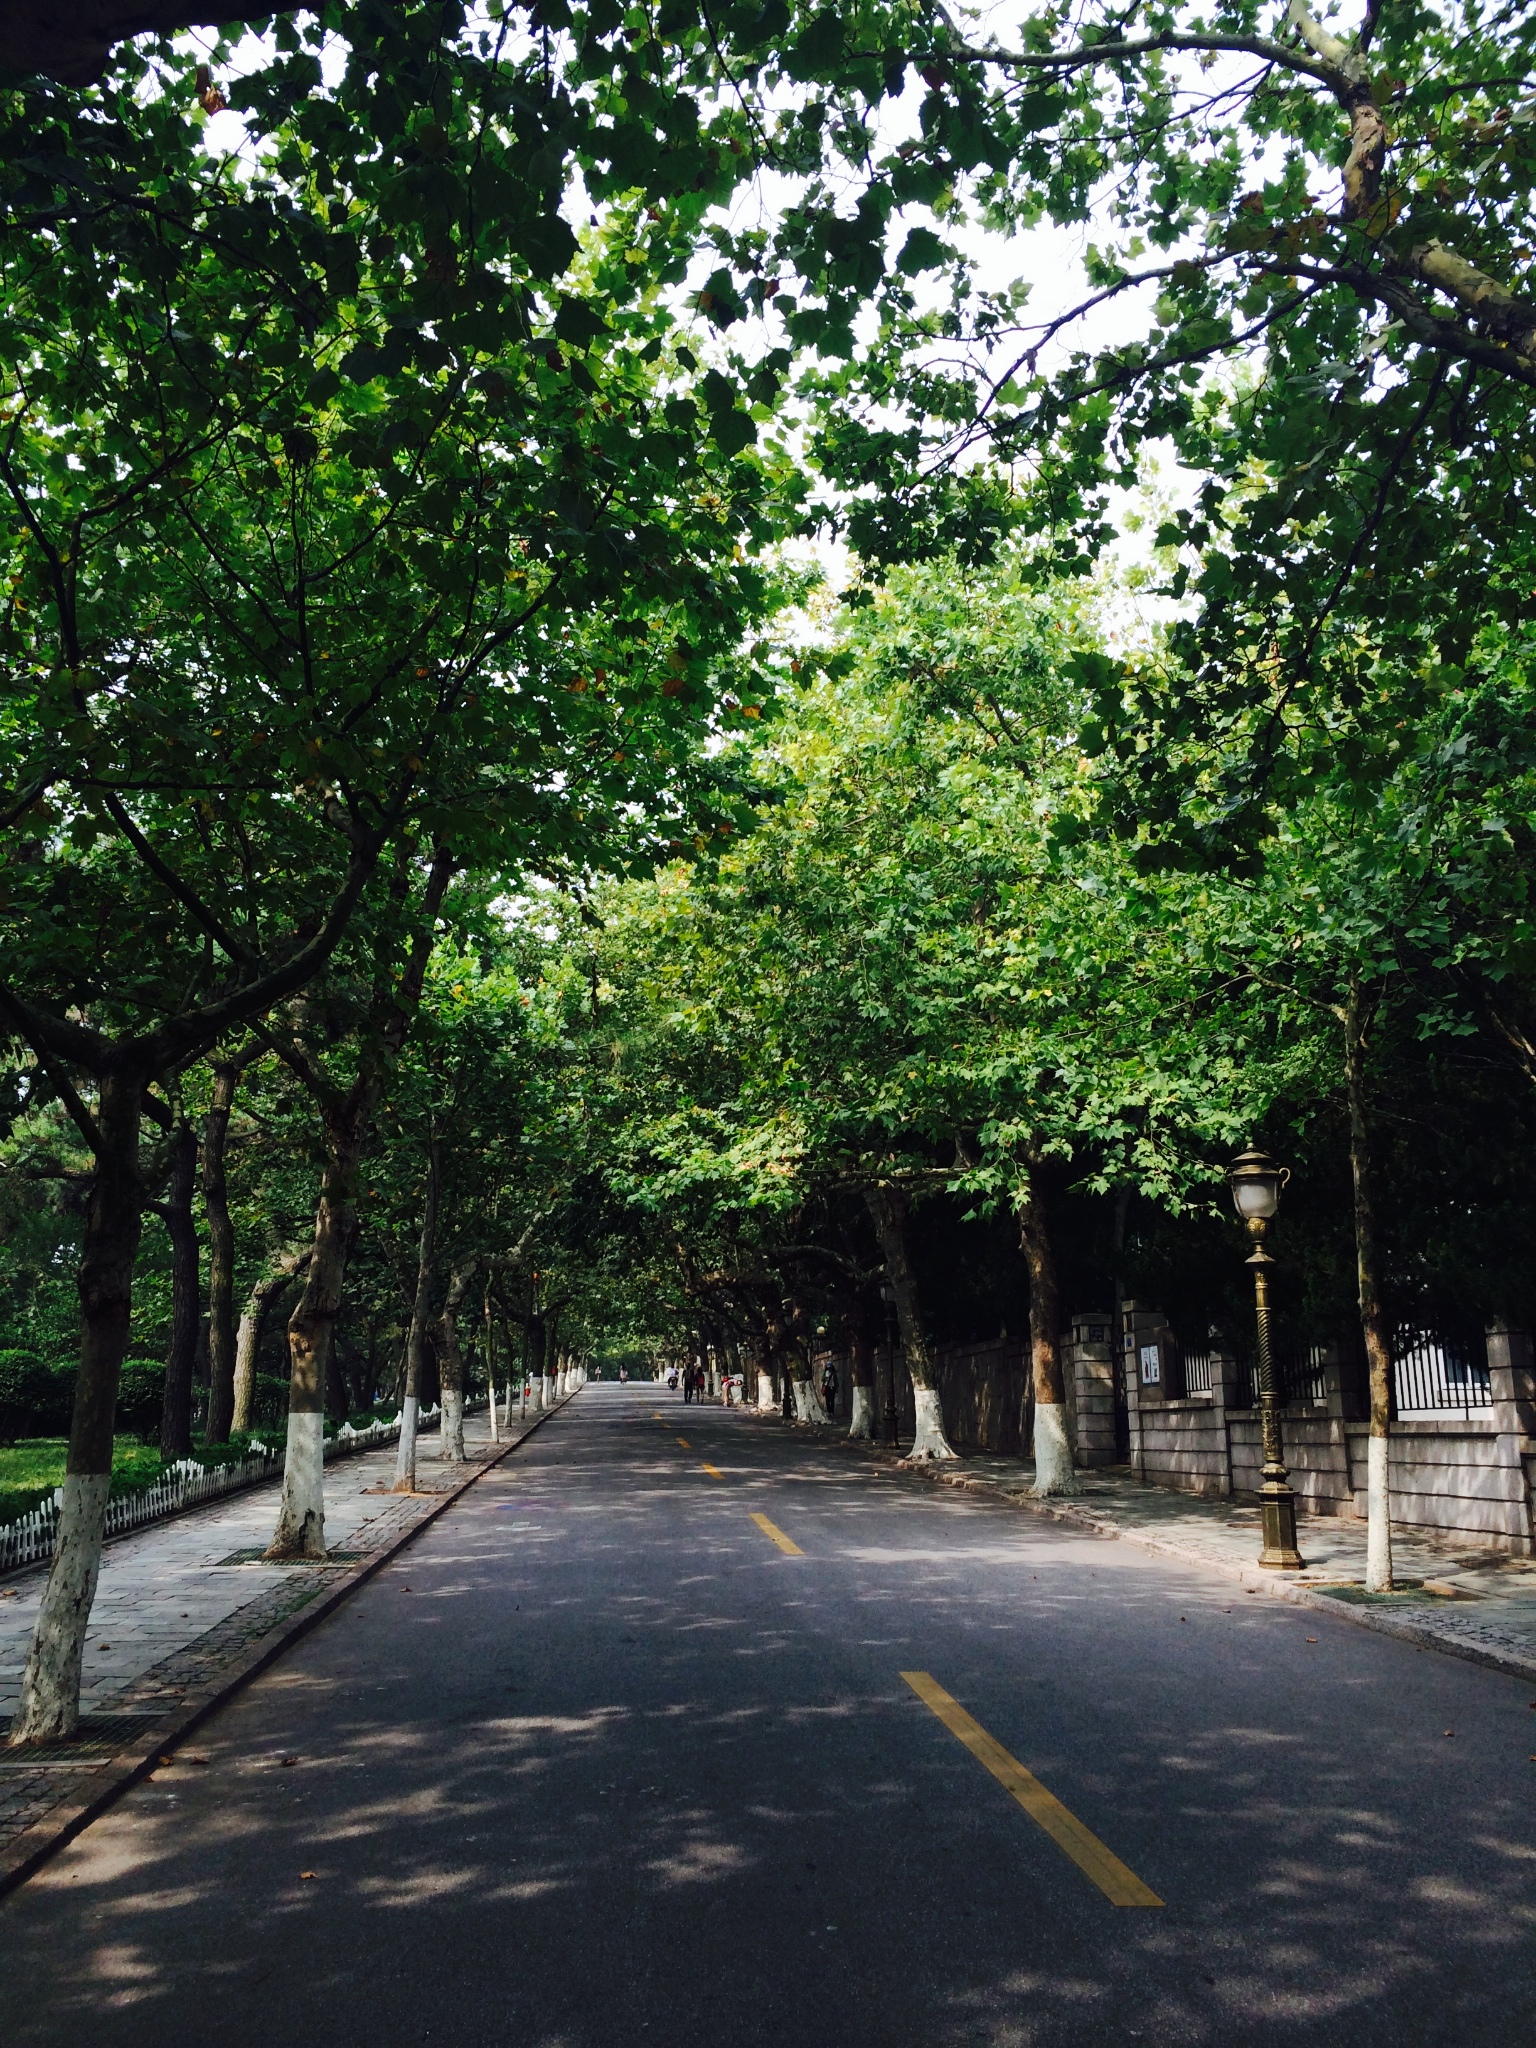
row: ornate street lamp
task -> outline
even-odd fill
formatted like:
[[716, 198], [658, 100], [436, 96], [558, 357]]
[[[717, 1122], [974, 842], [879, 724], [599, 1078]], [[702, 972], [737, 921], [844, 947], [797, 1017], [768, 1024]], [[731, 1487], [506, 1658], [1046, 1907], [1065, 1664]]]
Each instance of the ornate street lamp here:
[[1303, 1568], [1297, 1544], [1295, 1498], [1283, 1460], [1282, 1437], [1270, 1335], [1268, 1276], [1274, 1262], [1263, 1248], [1266, 1231], [1278, 1208], [1280, 1193], [1291, 1176], [1264, 1152], [1251, 1146], [1234, 1160], [1227, 1174], [1236, 1209], [1255, 1247], [1247, 1262], [1254, 1274], [1258, 1355], [1257, 1381], [1261, 1419], [1263, 1463], [1260, 1493], [1263, 1544], [1260, 1565], [1285, 1571]]
[[896, 1384], [896, 1326], [894, 1289], [887, 1283], [881, 1285], [880, 1294], [886, 1310], [887, 1334], [887, 1382], [885, 1412], [885, 1437], [893, 1448], [898, 1448], [898, 1418]]

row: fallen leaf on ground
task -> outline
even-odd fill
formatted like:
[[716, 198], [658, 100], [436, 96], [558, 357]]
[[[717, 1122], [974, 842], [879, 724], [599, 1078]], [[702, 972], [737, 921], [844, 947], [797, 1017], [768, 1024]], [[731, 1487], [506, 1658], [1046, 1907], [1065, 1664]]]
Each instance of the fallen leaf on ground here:
[[1445, 1737], [1454, 1737], [1454, 1730], [1448, 1729], [1443, 1732]]
[[188, 1757], [186, 1760], [189, 1764], [199, 1766], [205, 1766], [209, 1764], [209, 1760], [206, 1756], [194, 1755]]
[[300, 1761], [299, 1757], [295, 1756], [286, 1756], [279, 1759], [281, 1767], [289, 1767], [297, 1765]]
[[299, 1874], [301, 1880], [312, 1880], [317, 1878], [319, 1874], [314, 1871], [304, 1871]]
[[1307, 1638], [1306, 1641], [1311, 1644], [1315, 1644], [1320, 1640], [1316, 1638]]

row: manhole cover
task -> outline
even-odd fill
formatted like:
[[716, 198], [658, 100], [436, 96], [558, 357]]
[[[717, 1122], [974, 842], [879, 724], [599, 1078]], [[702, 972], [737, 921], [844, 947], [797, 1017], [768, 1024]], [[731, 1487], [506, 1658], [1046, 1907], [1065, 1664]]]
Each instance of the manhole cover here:
[[332, 1550], [324, 1559], [294, 1558], [275, 1560], [269, 1558], [263, 1549], [253, 1548], [234, 1552], [216, 1561], [216, 1568], [254, 1566], [262, 1566], [268, 1569], [283, 1570], [298, 1568], [346, 1568], [360, 1562], [366, 1553], [348, 1550]]
[[94, 1769], [132, 1746], [163, 1718], [161, 1714], [104, 1713], [83, 1716], [74, 1736], [65, 1741], [40, 1744], [21, 1750], [0, 1750], [0, 1771], [11, 1772], [63, 1765]]

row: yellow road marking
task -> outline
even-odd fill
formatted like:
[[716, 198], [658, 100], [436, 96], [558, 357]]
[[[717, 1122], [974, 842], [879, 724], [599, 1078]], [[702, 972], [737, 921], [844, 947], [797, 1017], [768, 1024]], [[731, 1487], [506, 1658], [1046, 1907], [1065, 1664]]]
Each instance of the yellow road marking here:
[[675, 1439], [683, 1448], [691, 1448], [690, 1441], [680, 1435]]
[[899, 1674], [931, 1711], [1013, 1796], [1022, 1807], [1115, 1906], [1161, 1907], [1163, 1903], [1124, 1863], [985, 1730], [926, 1672], [903, 1672]]
[[701, 1461], [703, 1470], [714, 1478], [721, 1479], [724, 1477], [723, 1473], [710, 1463]]
[[786, 1555], [803, 1556], [804, 1552], [790, 1539], [766, 1516], [760, 1513], [753, 1513], [750, 1518], [770, 1539]]

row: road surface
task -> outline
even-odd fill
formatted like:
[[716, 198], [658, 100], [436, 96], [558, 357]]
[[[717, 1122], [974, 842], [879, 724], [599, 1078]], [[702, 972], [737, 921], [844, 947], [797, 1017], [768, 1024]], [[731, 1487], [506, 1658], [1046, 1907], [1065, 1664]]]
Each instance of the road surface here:
[[1529, 1685], [1031, 1516], [882, 1470], [800, 1432], [641, 1386], [591, 1386], [191, 1742], [0, 1909], [0, 2036], [10, 2048], [402, 2048], [422, 2042], [461, 2048], [1046, 2048], [1046, 2044], [1459, 2044], [1528, 2041], [1536, 2028], [1536, 1719]]

